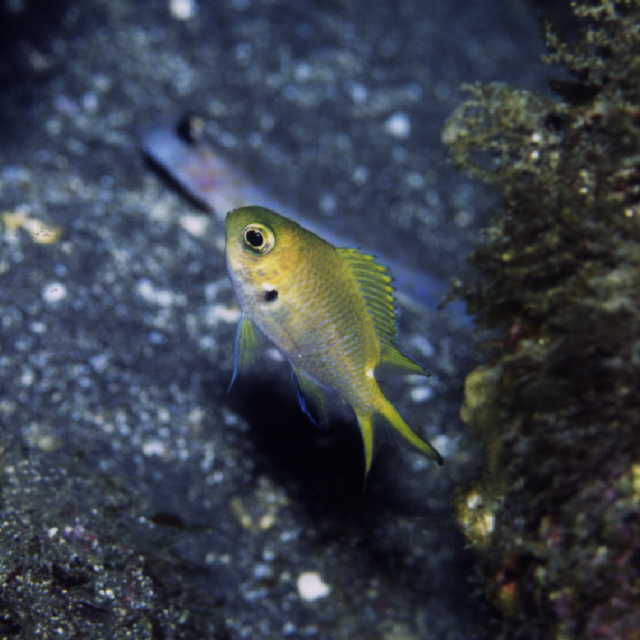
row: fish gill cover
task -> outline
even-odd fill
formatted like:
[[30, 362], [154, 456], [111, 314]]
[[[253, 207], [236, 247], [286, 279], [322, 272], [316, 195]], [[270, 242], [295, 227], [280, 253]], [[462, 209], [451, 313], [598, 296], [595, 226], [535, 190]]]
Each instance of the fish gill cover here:
[[640, 403], [637, 392], [640, 362], [640, 2], [630, 1], [577, 2], [572, 6], [580, 25], [579, 36], [569, 45], [548, 29], [549, 63], [564, 66], [570, 75], [551, 83], [555, 99], [497, 84], [468, 86], [470, 97], [453, 115], [442, 133], [455, 161], [472, 175], [495, 186], [503, 196], [502, 208], [472, 259], [481, 274], [478, 282], [461, 284], [459, 289], [486, 335], [486, 363], [468, 374], [462, 418], [484, 437], [487, 452], [484, 475], [459, 495], [458, 508], [460, 522], [476, 547], [485, 586], [496, 607], [494, 638], [640, 638]]

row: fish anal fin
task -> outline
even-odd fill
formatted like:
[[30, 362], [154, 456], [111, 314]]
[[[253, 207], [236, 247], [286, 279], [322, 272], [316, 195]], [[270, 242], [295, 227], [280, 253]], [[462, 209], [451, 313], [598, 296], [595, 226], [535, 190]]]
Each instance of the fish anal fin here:
[[374, 433], [373, 414], [370, 412], [362, 412], [356, 411], [356, 415], [362, 439], [363, 445], [365, 464], [363, 481], [365, 485], [372, 464], [374, 447]]
[[440, 466], [444, 463], [443, 459], [439, 452], [429, 443], [418, 436], [403, 419], [395, 408], [381, 393], [381, 400], [378, 406], [377, 411], [393, 428], [397, 432], [414, 447], [426, 456], [433, 460]]
[[258, 331], [252, 321], [244, 314], [243, 314], [238, 324], [235, 339], [233, 361], [233, 369], [232, 376], [227, 391], [231, 389], [239, 372], [244, 372], [255, 362], [258, 350], [260, 339]]
[[[310, 419], [314, 424], [325, 427], [328, 423], [325, 389], [312, 378], [296, 367], [292, 367], [293, 376], [296, 383], [299, 404], [302, 410]], [[310, 401], [313, 407], [313, 414], [310, 410], [307, 401]]]

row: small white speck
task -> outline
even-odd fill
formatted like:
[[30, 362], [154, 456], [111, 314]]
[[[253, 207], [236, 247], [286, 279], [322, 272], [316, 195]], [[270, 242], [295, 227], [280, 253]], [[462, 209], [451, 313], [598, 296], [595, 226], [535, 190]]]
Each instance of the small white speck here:
[[472, 491], [467, 497], [466, 501], [468, 508], [472, 509], [476, 509], [482, 505], [483, 501], [481, 495], [475, 491]]
[[322, 579], [319, 573], [315, 572], [304, 572], [299, 575], [296, 583], [299, 594], [302, 599], [308, 602], [312, 602], [316, 600], [327, 596], [330, 592], [330, 588]]
[[405, 181], [410, 188], [418, 190], [424, 187], [425, 183], [425, 179], [421, 173], [415, 172], [411, 172], [406, 176]]
[[179, 219], [179, 223], [181, 227], [193, 236], [200, 237], [204, 236], [208, 230], [209, 226], [209, 218], [203, 215], [189, 214], [184, 214]]
[[36, 321], [31, 324], [31, 328], [32, 332], [41, 335], [45, 333], [47, 329], [47, 325], [41, 322]]
[[255, 565], [253, 571], [253, 575], [255, 579], [262, 580], [270, 577], [273, 575], [273, 571], [270, 565], [263, 563], [259, 563]]
[[215, 304], [207, 307], [206, 314], [206, 321], [208, 325], [216, 325], [219, 321], [230, 323], [234, 323], [239, 321], [241, 313], [238, 307], [230, 307], [220, 304]]
[[287, 543], [296, 539], [299, 537], [299, 532], [295, 530], [284, 530], [280, 535], [280, 539], [282, 543]]
[[228, 289], [229, 281], [227, 277], [225, 277], [206, 284], [204, 288], [205, 299], [209, 302], [213, 303], [217, 299], [218, 293], [222, 290]]
[[56, 527], [52, 527], [47, 530], [47, 533], [50, 538], [52, 538], [56, 536], [58, 532], [58, 528]]
[[360, 186], [364, 185], [368, 179], [369, 175], [369, 172], [367, 168], [363, 166], [359, 166], [354, 169], [352, 176], [352, 179], [354, 183]]
[[234, 56], [240, 65], [245, 65], [250, 62], [253, 51], [252, 43], [244, 42], [240, 42], [235, 46], [234, 51]]
[[473, 221], [473, 214], [469, 211], [465, 210], [461, 210], [454, 214], [454, 221], [456, 225], [461, 228], [465, 228], [469, 226]]
[[167, 453], [167, 449], [166, 445], [163, 441], [155, 439], [151, 439], [144, 442], [142, 448], [145, 456], [153, 456], [166, 457]]
[[278, 349], [271, 347], [266, 350], [266, 356], [272, 360], [277, 362], [281, 362], [285, 359], [284, 358], [282, 354]]
[[89, 359], [89, 362], [95, 371], [99, 372], [103, 372], [106, 368], [109, 362], [108, 356], [104, 353], [100, 353], [93, 356]]
[[452, 453], [455, 447], [454, 442], [451, 438], [444, 434], [440, 434], [434, 438], [430, 439], [430, 441], [435, 448], [440, 452], [443, 457], [446, 457]]
[[94, 113], [97, 111], [99, 104], [98, 97], [96, 93], [92, 91], [87, 91], [89, 92], [84, 93], [81, 100], [81, 103], [84, 110], [90, 113]]
[[218, 484], [222, 483], [225, 479], [225, 477], [224, 472], [220, 471], [216, 471], [207, 478], [209, 484]]
[[312, 67], [307, 63], [301, 63], [296, 66], [294, 73], [296, 81], [305, 81], [311, 78], [312, 74]]
[[358, 83], [354, 83], [351, 87], [351, 97], [354, 103], [361, 104], [366, 101], [368, 96], [368, 92], [367, 88], [363, 85]]
[[54, 282], [46, 284], [43, 290], [42, 294], [46, 303], [56, 303], [64, 299], [67, 295], [67, 289], [65, 285], [59, 282]]
[[428, 339], [421, 335], [417, 335], [410, 340], [412, 346], [421, 353], [421, 355], [425, 357], [429, 357], [433, 355], [435, 351], [433, 345]]
[[408, 138], [411, 128], [411, 122], [409, 116], [403, 112], [395, 112], [385, 121], [385, 128], [387, 132], [397, 138], [404, 139]]
[[332, 214], [336, 211], [337, 201], [334, 195], [330, 193], [326, 193], [321, 196], [319, 204], [321, 210], [326, 214]]
[[169, 9], [173, 17], [179, 20], [187, 20], [193, 17], [198, 9], [195, 0], [169, 0]]
[[413, 402], [420, 403], [424, 402], [428, 400], [432, 397], [433, 393], [431, 387], [424, 385], [420, 385], [422, 386], [417, 386], [411, 389], [410, 395]]
[[33, 370], [27, 367], [22, 373], [20, 377], [20, 384], [26, 387], [31, 386], [35, 378]]
[[170, 290], [156, 288], [148, 279], [140, 279], [136, 285], [136, 291], [138, 295], [148, 302], [163, 307], [167, 307], [176, 303], [176, 296]]
[[161, 333], [157, 331], [150, 331], [148, 334], [148, 340], [151, 344], [158, 345], [166, 343], [166, 337]]
[[493, 514], [489, 513], [485, 513], [483, 519], [484, 528], [487, 533], [488, 534], [494, 531], [495, 525], [495, 518]]

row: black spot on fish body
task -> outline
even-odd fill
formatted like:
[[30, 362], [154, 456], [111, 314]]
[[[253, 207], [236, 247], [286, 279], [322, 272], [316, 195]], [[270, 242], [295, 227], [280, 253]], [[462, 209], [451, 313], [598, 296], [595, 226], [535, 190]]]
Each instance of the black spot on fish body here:
[[267, 302], [272, 302], [278, 299], [278, 291], [274, 289], [270, 289], [265, 292], [264, 296], [264, 300]]

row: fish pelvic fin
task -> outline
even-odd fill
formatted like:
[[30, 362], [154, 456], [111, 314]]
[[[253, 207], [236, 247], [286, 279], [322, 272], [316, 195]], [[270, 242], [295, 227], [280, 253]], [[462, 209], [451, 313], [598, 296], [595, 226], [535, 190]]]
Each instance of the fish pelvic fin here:
[[370, 470], [373, 458], [374, 436], [373, 413], [369, 412], [356, 411], [356, 415], [362, 438], [365, 459], [364, 480], [364, 485], [366, 485], [366, 481]]
[[[292, 373], [297, 389], [297, 395], [299, 404], [302, 410], [313, 423], [318, 426], [327, 427], [328, 423], [325, 389], [311, 377], [306, 374], [299, 368], [292, 367]], [[307, 399], [311, 402], [313, 409], [313, 413], [308, 406]]]
[[260, 339], [256, 328], [251, 320], [244, 314], [243, 314], [237, 327], [235, 339], [233, 358], [233, 370], [230, 382], [227, 388], [227, 393], [230, 391], [234, 383], [239, 372], [244, 371], [250, 367], [254, 362], [256, 358]]
[[429, 443], [418, 436], [409, 426], [400, 415], [393, 405], [387, 400], [380, 391], [380, 401], [377, 407], [377, 411], [393, 428], [397, 432], [414, 447], [426, 456], [435, 461], [438, 465], [442, 465], [444, 461], [439, 452]]

